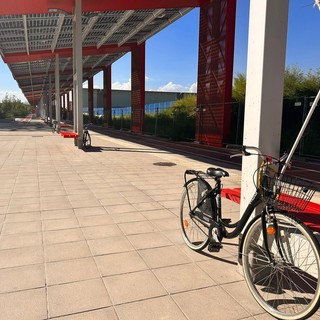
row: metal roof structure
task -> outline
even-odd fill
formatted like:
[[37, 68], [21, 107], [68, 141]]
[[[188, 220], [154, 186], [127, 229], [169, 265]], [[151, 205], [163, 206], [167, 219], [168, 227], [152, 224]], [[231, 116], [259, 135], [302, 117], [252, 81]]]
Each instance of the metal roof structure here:
[[[30, 104], [34, 105], [38, 103], [48, 84], [49, 74], [55, 75], [55, 56], [59, 53], [60, 87], [61, 94], [72, 89], [73, 82], [73, 14], [74, 2], [79, 0], [16, 0], [14, 1], [2, 1], [0, 5], [0, 53], [4, 62], [8, 64], [13, 76]], [[82, 33], [83, 77], [84, 81], [98, 73], [105, 67], [111, 64], [161, 30], [193, 9], [207, 1], [185, 0], [170, 1], [166, 0], [153, 1], [145, 0], [136, 0], [133, 4], [130, 0], [118, 1], [82, 0]]]

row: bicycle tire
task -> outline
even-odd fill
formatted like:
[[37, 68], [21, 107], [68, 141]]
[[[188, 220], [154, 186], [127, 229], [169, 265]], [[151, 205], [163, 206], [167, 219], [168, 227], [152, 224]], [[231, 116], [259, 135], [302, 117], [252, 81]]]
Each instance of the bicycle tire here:
[[320, 249], [319, 243], [313, 233], [298, 219], [285, 213], [276, 212], [271, 214], [272, 223], [276, 222], [277, 233], [279, 236], [277, 241], [275, 235], [268, 235], [268, 245], [273, 261], [270, 262], [262, 239], [262, 225], [261, 216], [256, 217], [249, 225], [243, 239], [242, 254], [242, 260], [244, 276], [250, 291], [258, 303], [269, 313], [273, 316], [278, 319], [290, 320], [307, 319], [318, 310], [320, 301], [320, 286], [319, 282], [320, 268], [320, 259], [319, 255]]
[[86, 131], [83, 135], [83, 146], [87, 149], [89, 149], [91, 146], [91, 138], [89, 133], [87, 132]]
[[[203, 225], [193, 217], [190, 214], [190, 208], [194, 208], [198, 202], [198, 199], [207, 191], [212, 189], [210, 185], [204, 179], [193, 178], [186, 183], [184, 190], [182, 194], [180, 206], [180, 221], [182, 236], [184, 240], [188, 247], [195, 251], [201, 251], [208, 245], [209, 241], [209, 228]], [[214, 214], [213, 210], [216, 208], [215, 203], [212, 198], [208, 198], [199, 209], [200, 211], [210, 215]], [[188, 201], [187, 190], [189, 195], [190, 203], [190, 207]]]
[[52, 133], [55, 133], [56, 129], [54, 123], [51, 128], [52, 129]]

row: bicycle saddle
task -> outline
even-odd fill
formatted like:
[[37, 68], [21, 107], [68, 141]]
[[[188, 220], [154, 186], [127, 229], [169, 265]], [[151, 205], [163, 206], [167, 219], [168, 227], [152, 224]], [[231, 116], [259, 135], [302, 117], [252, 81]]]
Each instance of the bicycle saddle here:
[[229, 175], [230, 174], [226, 171], [220, 168], [213, 168], [211, 167], [207, 169], [207, 175], [221, 178], [222, 177], [228, 177]]

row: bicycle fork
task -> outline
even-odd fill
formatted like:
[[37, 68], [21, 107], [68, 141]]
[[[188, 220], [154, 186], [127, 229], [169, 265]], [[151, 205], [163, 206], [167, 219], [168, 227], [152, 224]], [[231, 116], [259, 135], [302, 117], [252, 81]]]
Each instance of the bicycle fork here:
[[271, 217], [267, 207], [266, 206], [263, 210], [261, 217], [262, 226], [263, 244], [264, 249], [265, 247], [267, 258], [268, 258], [268, 262], [274, 264], [272, 265], [276, 265], [277, 262], [275, 258], [272, 254], [270, 250], [272, 246], [274, 241], [278, 250], [278, 252], [283, 262], [284, 261], [285, 261], [281, 243], [281, 235], [279, 232], [279, 226], [278, 226], [276, 218], [271, 219]]

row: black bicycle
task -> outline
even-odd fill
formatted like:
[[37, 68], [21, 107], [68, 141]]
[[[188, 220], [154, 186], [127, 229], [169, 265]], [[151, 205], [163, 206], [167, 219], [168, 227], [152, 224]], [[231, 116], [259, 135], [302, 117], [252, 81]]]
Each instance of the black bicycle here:
[[[221, 196], [222, 187], [221, 178], [229, 176], [228, 172], [220, 168], [208, 168], [206, 172], [191, 170], [187, 170], [184, 175], [185, 182], [181, 202], [180, 217], [183, 239], [190, 248], [199, 252], [207, 247], [210, 252], [218, 252], [223, 246], [222, 240], [238, 237], [241, 233], [239, 248], [239, 260], [242, 264], [244, 276], [248, 286], [255, 299], [268, 313], [279, 319], [306, 319], [318, 310], [320, 302], [320, 287], [319, 278], [320, 268], [319, 243], [312, 231], [293, 215], [293, 211], [303, 211], [317, 189], [318, 185], [296, 178], [283, 175], [280, 170], [285, 161], [286, 156], [279, 159], [264, 155], [256, 147], [241, 146], [241, 155], [247, 156], [258, 155], [263, 159], [259, 168], [254, 172], [256, 191], [240, 220], [234, 223], [222, 217]], [[250, 219], [253, 212], [260, 204], [262, 208], [260, 214]], [[209, 182], [211, 178], [214, 182], [212, 187]], [[193, 175], [191, 179], [187, 180], [187, 175]]]
[[51, 125], [52, 133], [53, 133], [57, 132], [58, 125], [58, 121], [54, 120], [53, 120]]
[[88, 128], [90, 124], [85, 124], [83, 128], [83, 144], [84, 148], [89, 149], [91, 146], [91, 138], [89, 133]]

